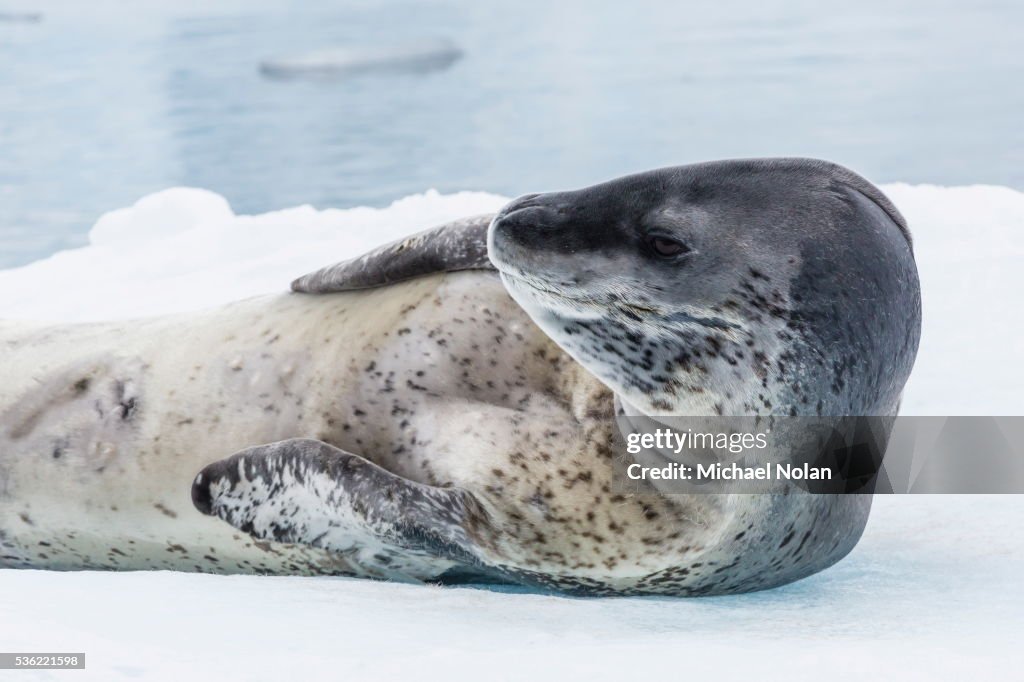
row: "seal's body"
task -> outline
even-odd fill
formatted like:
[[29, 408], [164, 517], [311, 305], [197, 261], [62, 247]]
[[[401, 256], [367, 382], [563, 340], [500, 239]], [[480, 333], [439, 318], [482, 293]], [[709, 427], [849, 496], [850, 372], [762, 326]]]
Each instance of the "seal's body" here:
[[920, 334], [920, 299], [906, 225], [876, 188], [843, 168], [811, 160], [705, 163], [633, 176], [578, 192], [522, 197], [497, 215], [442, 227], [295, 281], [293, 295], [255, 299], [207, 313], [140, 322], [70, 327], [0, 326], [5, 377], [0, 396], [0, 565], [63, 568], [169, 568], [228, 572], [341, 573], [413, 580], [499, 580], [595, 594], [712, 594], [741, 592], [782, 584], [821, 570], [852, 550], [867, 520], [869, 495], [634, 495], [618, 492], [612, 481], [628, 463], [616, 449], [615, 410], [647, 416], [741, 414], [767, 415], [895, 414]]
[[[344, 557], [302, 546], [267, 545], [196, 512], [189, 496], [195, 474], [210, 462], [247, 446], [305, 436], [360, 453], [401, 477], [429, 484], [463, 485], [489, 478], [529, 441], [549, 442], [549, 454], [580, 449], [581, 433], [571, 410], [607, 409], [611, 397], [529, 321], [490, 272], [431, 277], [385, 289], [318, 298], [290, 295], [255, 298], [209, 312], [149, 320], [66, 327], [0, 325], [0, 343], [4, 349], [4, 385], [0, 400], [0, 530], [4, 548], [0, 564], [53, 568], [168, 568], [201, 570], [333, 573], [347, 568]], [[514, 487], [512, 470], [501, 488]]]
[[[613, 395], [564, 353], [523, 314], [492, 273], [463, 273], [425, 278], [380, 289], [322, 297], [287, 295], [252, 299], [209, 312], [149, 320], [66, 327], [0, 326], [5, 361], [0, 448], [2, 566], [66, 569], [159, 569], [286, 574], [352, 573], [396, 579], [512, 579], [558, 587], [557, 573], [573, 575], [564, 585], [599, 591], [633, 591], [663, 571], [683, 567], [694, 574], [682, 592], [701, 591], [693, 579], [739, 561], [738, 543], [721, 543], [777, 512], [769, 496], [628, 496], [614, 493], [611, 442]], [[303, 544], [262, 541], [195, 511], [188, 495], [195, 473], [225, 452], [295, 437], [313, 438], [364, 457], [408, 481], [472, 491], [488, 521], [479, 540], [506, 569], [497, 572], [423, 551], [399, 551], [356, 531], [326, 550]], [[841, 554], [855, 542], [868, 505], [851, 497], [828, 502], [845, 508], [825, 536], [842, 540]], [[784, 504], [788, 526], [817, 511]], [[783, 540], [785, 527], [772, 525], [774, 543]], [[675, 581], [654, 581], [650, 591], [663, 591]]]

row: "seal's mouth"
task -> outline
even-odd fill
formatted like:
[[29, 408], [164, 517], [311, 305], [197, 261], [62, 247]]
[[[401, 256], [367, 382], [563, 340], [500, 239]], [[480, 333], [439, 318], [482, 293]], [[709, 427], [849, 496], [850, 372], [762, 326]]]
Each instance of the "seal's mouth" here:
[[728, 319], [712, 312], [696, 308], [688, 310], [667, 310], [654, 306], [631, 302], [616, 296], [606, 298], [569, 293], [543, 279], [523, 273], [517, 268], [498, 268], [507, 287], [514, 298], [516, 293], [527, 296], [536, 303], [553, 312], [559, 310], [563, 314], [582, 314], [587, 317], [597, 315], [602, 317], [613, 316], [629, 324], [652, 324], [664, 330], [679, 330], [701, 328], [731, 335], [743, 330], [744, 326], [739, 320]]
[[568, 302], [575, 305], [591, 307], [600, 306], [599, 301], [594, 298], [575, 293], [568, 293], [563, 289], [549, 283], [545, 280], [541, 279], [536, 276], [525, 273], [519, 268], [497, 267], [506, 283], [517, 287], [527, 289], [527, 293], [543, 301], [553, 299], [557, 302]]

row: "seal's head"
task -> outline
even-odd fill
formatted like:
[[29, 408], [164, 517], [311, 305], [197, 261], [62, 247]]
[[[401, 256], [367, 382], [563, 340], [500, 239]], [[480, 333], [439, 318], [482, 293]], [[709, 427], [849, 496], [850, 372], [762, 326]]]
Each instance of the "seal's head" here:
[[628, 403], [648, 414], [894, 414], [916, 352], [920, 328], [920, 292], [909, 234], [902, 216], [875, 186], [843, 167], [806, 158], [712, 162], [650, 171], [575, 191], [522, 196], [509, 204], [492, 220], [487, 248], [510, 293], [545, 332]]

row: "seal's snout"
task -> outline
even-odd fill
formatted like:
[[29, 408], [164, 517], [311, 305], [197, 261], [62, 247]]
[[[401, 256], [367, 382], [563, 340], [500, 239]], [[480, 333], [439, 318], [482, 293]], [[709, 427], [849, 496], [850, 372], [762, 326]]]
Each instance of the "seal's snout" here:
[[497, 218], [501, 218], [518, 210], [532, 206], [536, 204], [536, 199], [541, 196], [539, 193], [530, 193], [515, 198], [499, 211]]
[[490, 228], [489, 235], [492, 259], [496, 254], [500, 257], [502, 253], [509, 255], [514, 252], [531, 251], [546, 248], [554, 235], [562, 232], [565, 225], [564, 213], [548, 194], [530, 194], [519, 197], [508, 204], [495, 216]]
[[555, 209], [542, 201], [543, 195], [534, 194], [521, 197], [511, 202], [498, 213], [493, 222], [496, 227], [507, 230], [516, 230], [547, 229], [560, 226], [560, 213]]
[[569, 273], [587, 269], [589, 265], [582, 256], [591, 249], [591, 235], [586, 221], [581, 221], [581, 208], [572, 193], [561, 192], [525, 195], [512, 201], [496, 215], [491, 224], [488, 235], [488, 255], [493, 264], [506, 275], [519, 276], [527, 275], [553, 281], [562, 279]]
[[197, 509], [202, 513], [206, 515], [212, 515], [213, 511], [213, 506], [212, 497], [209, 484], [209, 478], [204, 470], [194, 479], [191, 491], [192, 502]]

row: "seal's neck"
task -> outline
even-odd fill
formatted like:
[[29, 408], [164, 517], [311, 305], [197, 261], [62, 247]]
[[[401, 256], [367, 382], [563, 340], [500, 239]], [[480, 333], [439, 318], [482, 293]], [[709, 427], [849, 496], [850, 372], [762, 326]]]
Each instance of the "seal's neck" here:
[[778, 413], [789, 399], [781, 397], [788, 386], [776, 376], [784, 369], [787, 339], [784, 317], [763, 316], [755, 319], [756, 324], [728, 309], [680, 311], [667, 315], [626, 310], [620, 306], [584, 299], [571, 299], [537, 290], [503, 275], [508, 291], [533, 320], [559, 346], [583, 367], [640, 413], [651, 416], [674, 416], [758, 415]]
[[540, 313], [533, 318], [564, 350], [609, 388], [635, 413], [653, 417], [678, 415], [707, 416], [735, 414], [757, 414], [769, 409], [771, 402], [757, 398], [768, 393], [756, 371], [741, 366], [757, 361], [747, 342], [753, 336], [739, 325], [709, 327], [696, 322], [667, 329], [648, 330], [614, 318], [576, 319]]

